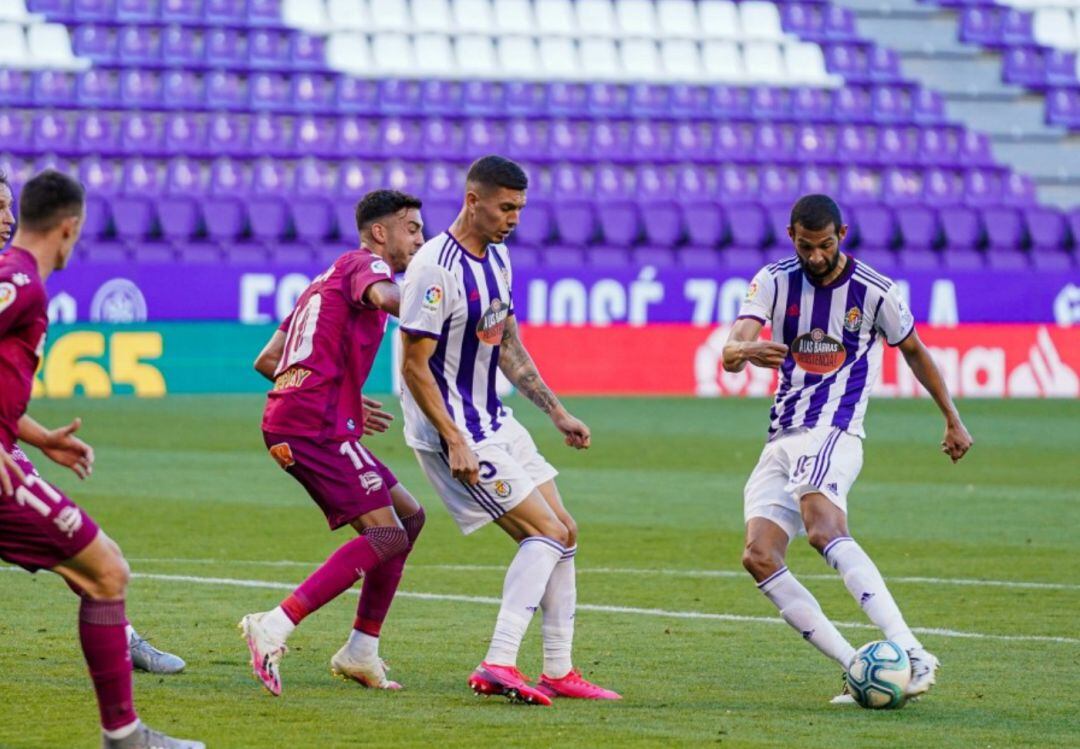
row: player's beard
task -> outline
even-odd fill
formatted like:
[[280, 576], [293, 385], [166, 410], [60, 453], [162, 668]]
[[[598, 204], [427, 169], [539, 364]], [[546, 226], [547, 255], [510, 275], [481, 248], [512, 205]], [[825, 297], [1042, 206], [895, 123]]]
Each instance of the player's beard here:
[[807, 261], [799, 257], [800, 263], [805, 273], [811, 278], [815, 280], [820, 280], [828, 277], [836, 268], [840, 262], [841, 252], [838, 250], [827, 265], [825, 269], [820, 272], [815, 271]]

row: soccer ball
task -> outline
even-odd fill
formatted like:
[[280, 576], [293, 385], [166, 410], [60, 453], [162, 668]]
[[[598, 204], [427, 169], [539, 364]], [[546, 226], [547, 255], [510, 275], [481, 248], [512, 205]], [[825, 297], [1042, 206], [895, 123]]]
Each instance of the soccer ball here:
[[902, 707], [906, 701], [905, 690], [911, 678], [911, 669], [909, 659], [904, 649], [891, 640], [869, 642], [857, 651], [847, 674], [847, 683], [856, 702], [863, 707], [873, 709], [893, 709]]

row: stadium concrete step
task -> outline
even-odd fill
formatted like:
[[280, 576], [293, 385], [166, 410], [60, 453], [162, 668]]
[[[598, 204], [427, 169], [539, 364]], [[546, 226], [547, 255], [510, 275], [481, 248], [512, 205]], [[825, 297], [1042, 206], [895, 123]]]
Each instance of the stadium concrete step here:
[[965, 49], [944, 53], [907, 52], [901, 54], [901, 67], [904, 74], [943, 94], [984, 95], [989, 97], [1014, 96], [1022, 93], [1024, 89], [1002, 82], [1002, 59], [996, 54]]

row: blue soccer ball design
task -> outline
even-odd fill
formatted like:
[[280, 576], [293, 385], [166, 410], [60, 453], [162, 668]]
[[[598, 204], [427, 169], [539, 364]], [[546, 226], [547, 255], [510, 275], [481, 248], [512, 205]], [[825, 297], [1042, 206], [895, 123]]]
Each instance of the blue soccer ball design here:
[[855, 700], [860, 706], [871, 709], [893, 709], [902, 707], [906, 702], [905, 691], [911, 677], [911, 668], [908, 656], [904, 649], [891, 640], [869, 642], [857, 651], [847, 674], [847, 683]]

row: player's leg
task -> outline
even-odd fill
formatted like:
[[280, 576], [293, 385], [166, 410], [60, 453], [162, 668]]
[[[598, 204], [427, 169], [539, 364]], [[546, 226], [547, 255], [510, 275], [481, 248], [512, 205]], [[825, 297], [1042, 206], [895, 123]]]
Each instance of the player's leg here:
[[141, 723], [135, 711], [132, 693], [132, 666], [126, 629], [125, 598], [130, 570], [118, 546], [100, 531], [94, 541], [76, 555], [52, 568], [76, 590], [80, 590], [79, 637], [98, 701], [106, 749], [138, 749], [161, 746], [165, 749], [200, 749], [204, 744], [173, 739], [154, 731]]
[[557, 696], [586, 699], [621, 699], [619, 694], [587, 681], [573, 665], [572, 650], [577, 597], [575, 560], [578, 534], [577, 524], [563, 503], [555, 481], [549, 479], [537, 488], [553, 512], [568, 530], [567, 550], [555, 567], [549, 579], [540, 603], [542, 615], [543, 668], [537, 687], [551, 697]]
[[[397, 689], [400, 685], [387, 679], [385, 675], [386, 668], [380, 657], [378, 648], [382, 626], [396, 593], [408, 557], [424, 525], [425, 517], [423, 508], [407, 490], [395, 480], [390, 489], [394, 512], [408, 536], [408, 546], [400, 553], [365, 574], [353, 628], [347, 642], [330, 661], [334, 673], [354, 680], [367, 687]], [[364, 529], [361, 519], [354, 526], [360, 534]]]
[[746, 525], [743, 565], [755, 580], [758, 588], [776, 607], [784, 620], [806, 640], [846, 669], [855, 651], [824, 614], [817, 600], [796, 578], [784, 564], [789, 541], [801, 531], [802, 525], [796, 500], [788, 489], [789, 475], [792, 468], [789, 452], [794, 435], [767, 444], [744, 489], [744, 514]]
[[885, 636], [905, 649], [912, 663], [912, 679], [908, 687], [908, 696], [917, 696], [929, 690], [935, 680], [938, 660], [925, 649], [907, 624], [876, 565], [849, 533], [845, 511], [823, 493], [813, 492], [801, 497], [802, 513], [810, 544], [822, 554], [828, 564], [838, 571], [850, 593], [873, 624], [883, 631]]

